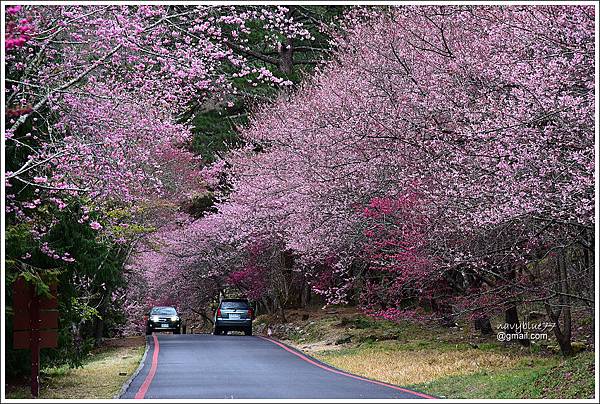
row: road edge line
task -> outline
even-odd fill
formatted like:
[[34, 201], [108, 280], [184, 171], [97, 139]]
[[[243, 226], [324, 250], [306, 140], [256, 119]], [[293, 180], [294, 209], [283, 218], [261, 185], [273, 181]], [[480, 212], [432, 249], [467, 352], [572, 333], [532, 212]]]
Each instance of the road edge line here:
[[151, 366], [149, 372], [144, 381], [140, 387], [134, 398], [137, 399], [144, 399], [144, 398], [157, 370], [158, 356], [160, 348], [157, 335], [153, 332], [153, 337], [154, 345], [153, 350], [152, 361]]
[[112, 399], [121, 399], [133, 381], [141, 371], [143, 367], [149, 350], [149, 345], [146, 337], [145, 349], [144, 353], [137, 368], [129, 379], [124, 383], [119, 391]]
[[307, 362], [313, 365], [333, 373], [339, 374], [345, 376], [359, 380], [379, 385], [390, 388], [407, 393], [410, 393], [422, 398], [429, 399], [439, 399], [439, 398], [425, 393], [405, 388], [384, 382], [367, 378], [365, 377], [353, 374], [340, 369], [335, 368], [316, 359], [294, 348], [274, 339], [258, 335], [257, 337], [277, 345], [287, 351]]

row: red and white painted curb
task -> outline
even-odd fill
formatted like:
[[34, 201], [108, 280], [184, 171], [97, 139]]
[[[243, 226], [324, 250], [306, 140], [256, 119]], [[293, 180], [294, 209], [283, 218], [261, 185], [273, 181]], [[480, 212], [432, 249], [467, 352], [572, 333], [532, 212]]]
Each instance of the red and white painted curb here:
[[158, 356], [160, 348], [157, 335], [153, 334], [154, 343], [152, 361], [150, 370], [143, 383], [140, 387], [138, 391], [135, 396], [135, 399], [144, 399], [144, 398], [157, 370], [158, 362]]

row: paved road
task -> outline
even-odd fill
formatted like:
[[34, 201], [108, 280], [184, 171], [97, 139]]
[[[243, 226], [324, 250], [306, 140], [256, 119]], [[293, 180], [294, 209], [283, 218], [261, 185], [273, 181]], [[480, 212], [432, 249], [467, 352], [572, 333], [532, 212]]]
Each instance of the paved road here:
[[200, 398], [221, 399], [225, 398], [246, 399], [268, 398], [311, 399], [337, 399], [430, 398], [424, 394], [378, 382], [371, 381], [333, 369], [276, 341], [256, 336], [216, 336], [205, 334], [187, 335], [155, 334], [147, 339], [149, 347], [143, 367], [120, 398]]

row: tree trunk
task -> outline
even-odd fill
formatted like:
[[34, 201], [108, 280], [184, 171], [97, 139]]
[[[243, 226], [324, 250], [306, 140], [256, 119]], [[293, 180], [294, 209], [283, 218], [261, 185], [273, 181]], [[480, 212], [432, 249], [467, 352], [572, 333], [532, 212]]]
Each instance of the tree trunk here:
[[[514, 332], [524, 332], [521, 328], [516, 304], [512, 303], [505, 312], [505, 321], [509, 326], [508, 330]], [[511, 266], [507, 274], [509, 279], [514, 283], [516, 282], [516, 268], [513, 266]], [[523, 339], [519, 338], [518, 341], [521, 345], [526, 347], [530, 346], [530, 339]]]
[[311, 295], [311, 288], [309, 284], [305, 281], [304, 280], [303, 284], [301, 296], [301, 307], [303, 308], [307, 308], [310, 303]]
[[[545, 302], [545, 306], [547, 314], [554, 324], [553, 330], [563, 356], [572, 356], [574, 353], [571, 343], [571, 311], [569, 294], [570, 290], [567, 275], [567, 265], [564, 253], [557, 255], [555, 273], [555, 287], [558, 297], [558, 309], [554, 311], [549, 301]], [[563, 320], [562, 329], [561, 328], [560, 319], [562, 313]]]
[[493, 328], [491, 324], [490, 320], [488, 316], [483, 316], [485, 317], [480, 317], [475, 319], [474, 322], [474, 327], [476, 331], [481, 331], [479, 332], [483, 335], [492, 335], [493, 333]]
[[[521, 331], [517, 308], [516, 306], [510, 306], [505, 312], [505, 322], [511, 326], [507, 329], [513, 332], [517, 332]], [[523, 339], [519, 338], [518, 341], [521, 345], [526, 346], [530, 346], [530, 339]]]
[[279, 67], [282, 72], [287, 75], [291, 74], [293, 70], [293, 44], [291, 38], [286, 38], [284, 42], [280, 44], [279, 52], [279, 56], [280, 60], [279, 63]]
[[104, 322], [103, 318], [96, 318], [95, 321], [94, 334], [95, 346], [99, 346], [101, 344], [103, 336], [104, 328]]
[[274, 310], [278, 312], [281, 320], [284, 323], [288, 322], [287, 321], [285, 315], [285, 311], [283, 305], [282, 303], [281, 305], [280, 299], [276, 296], [275, 295], [274, 302]]
[[108, 307], [109, 293], [107, 289], [102, 296], [102, 301], [98, 307], [98, 311], [99, 317], [95, 317], [94, 330], [94, 340], [95, 346], [99, 346], [101, 343], [104, 335], [105, 323], [104, 319], [107, 315]]
[[568, 266], [566, 254], [563, 254], [562, 258], [561, 273], [561, 277], [562, 289], [564, 294], [563, 299], [563, 334], [564, 336], [563, 341], [559, 341], [563, 354], [568, 355], [573, 355], [573, 350], [571, 344], [571, 302], [570, 293], [571, 293], [568, 276], [567, 266]]
[[265, 314], [271, 315], [273, 312], [271, 305], [269, 303], [269, 298], [264, 296], [261, 299], [261, 303], [264, 308], [264, 311], [267, 313]]
[[[548, 315], [554, 324], [554, 328], [553, 331], [559, 345], [561, 352], [564, 356], [572, 356], [574, 353], [571, 343], [570, 339], [571, 335], [570, 323], [568, 323], [563, 318], [565, 330], [561, 330], [560, 323], [560, 315], [563, 310], [554, 311], [551, 306], [547, 301], [545, 305]], [[570, 309], [568, 309], [569, 313], [568, 317], [570, 318]]]
[[214, 326], [214, 320], [204, 312], [198, 312], [198, 313], [203, 321], [203, 325], [207, 323], [212, 327], [213, 324]]
[[567, 260], [566, 253], [564, 252], [558, 257], [558, 269], [560, 292], [561, 290], [560, 300], [562, 309], [563, 321], [563, 328], [560, 337], [556, 333], [559, 328], [558, 326], [554, 329], [559, 345], [564, 356], [569, 356], [573, 354], [573, 350], [571, 344], [571, 311], [570, 290], [567, 271]]

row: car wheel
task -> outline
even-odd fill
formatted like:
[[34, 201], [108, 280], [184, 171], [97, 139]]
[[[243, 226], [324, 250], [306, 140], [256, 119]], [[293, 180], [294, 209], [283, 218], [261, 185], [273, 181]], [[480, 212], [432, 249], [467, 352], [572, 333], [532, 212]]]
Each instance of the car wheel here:
[[215, 326], [213, 333], [215, 335], [219, 335], [221, 334], [221, 330], [216, 327]]
[[147, 327], [146, 330], [145, 334], [147, 335], [151, 335], [152, 333], [151, 329]]
[[251, 336], [252, 334], [252, 327], [249, 327], [244, 330], [244, 334], [247, 336]]
[[175, 334], [179, 334], [181, 333], [181, 329], [180, 328], [176, 328], [173, 333]]

